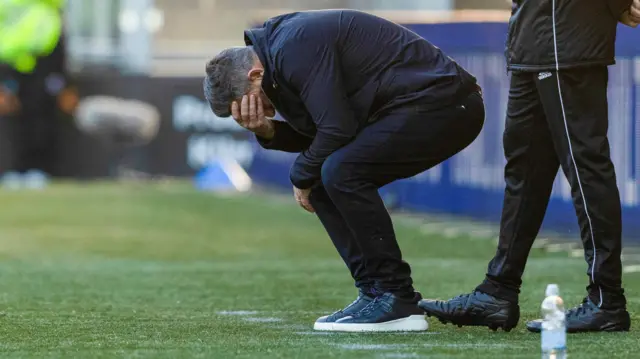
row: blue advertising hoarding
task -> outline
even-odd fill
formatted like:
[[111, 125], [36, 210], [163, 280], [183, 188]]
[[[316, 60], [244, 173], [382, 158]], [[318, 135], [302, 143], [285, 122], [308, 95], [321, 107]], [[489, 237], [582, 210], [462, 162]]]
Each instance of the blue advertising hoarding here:
[[[471, 217], [493, 221], [499, 221], [504, 187], [503, 172], [505, 161], [502, 149], [502, 137], [508, 92], [509, 79], [503, 54], [507, 28], [506, 23], [451, 23], [447, 24], [423, 24], [406, 26], [439, 47], [476, 76], [483, 89], [486, 107], [486, 124], [480, 136], [471, 146], [450, 160], [420, 175], [388, 185], [382, 191], [394, 197], [397, 205], [410, 210], [445, 213]], [[612, 157], [616, 167], [623, 208], [624, 235], [626, 239], [640, 240], [640, 30], [620, 26], [617, 42], [617, 65], [610, 68], [609, 103], [610, 125], [609, 130]], [[543, 227], [577, 237], [579, 230], [571, 199], [570, 187], [561, 171], [557, 178]], [[251, 176], [258, 182], [287, 187], [291, 187], [288, 179], [289, 167], [297, 155], [261, 149], [256, 143], [256, 154], [250, 170]]]

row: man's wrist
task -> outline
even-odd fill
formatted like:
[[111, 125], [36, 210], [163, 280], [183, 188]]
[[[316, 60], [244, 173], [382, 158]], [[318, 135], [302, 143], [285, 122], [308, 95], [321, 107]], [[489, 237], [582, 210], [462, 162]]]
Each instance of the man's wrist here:
[[256, 133], [256, 135], [266, 140], [272, 140], [275, 135], [275, 128], [273, 122], [270, 120], [266, 120], [270, 122], [268, 128], [262, 131]]
[[618, 21], [621, 23], [627, 26], [634, 28], [638, 26], [639, 24], [633, 21], [630, 17], [630, 13], [629, 11], [625, 11], [622, 15], [620, 20]]

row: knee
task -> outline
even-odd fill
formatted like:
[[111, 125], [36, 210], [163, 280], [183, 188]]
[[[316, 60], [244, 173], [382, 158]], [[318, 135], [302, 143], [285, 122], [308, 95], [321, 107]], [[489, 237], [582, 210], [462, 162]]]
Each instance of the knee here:
[[341, 187], [345, 184], [347, 177], [347, 171], [343, 162], [336, 153], [335, 153], [326, 159], [322, 167], [321, 172], [321, 179], [324, 187], [328, 191]]

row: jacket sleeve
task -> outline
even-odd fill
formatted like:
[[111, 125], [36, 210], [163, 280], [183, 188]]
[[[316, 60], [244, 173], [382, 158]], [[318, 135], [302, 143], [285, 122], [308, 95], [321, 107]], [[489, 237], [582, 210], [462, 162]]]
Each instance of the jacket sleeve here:
[[306, 108], [315, 123], [317, 132], [309, 148], [300, 154], [292, 166], [290, 173], [290, 180], [295, 187], [302, 189], [307, 189], [315, 185], [321, 178], [321, 171], [324, 161], [333, 153], [351, 141], [356, 135], [358, 128], [358, 124], [345, 92], [339, 59], [333, 46], [323, 41], [300, 41], [298, 47], [282, 54], [283, 63], [282, 70], [292, 86], [298, 90]]
[[633, 0], [603, 0], [606, 1], [612, 14], [616, 20], [620, 20], [622, 15], [625, 11], [629, 10], [632, 4]]
[[294, 153], [299, 153], [308, 148], [311, 144], [312, 139], [297, 132], [288, 123], [281, 121], [273, 121], [274, 127], [274, 137], [269, 140], [256, 136], [258, 142], [264, 149], [275, 150]]

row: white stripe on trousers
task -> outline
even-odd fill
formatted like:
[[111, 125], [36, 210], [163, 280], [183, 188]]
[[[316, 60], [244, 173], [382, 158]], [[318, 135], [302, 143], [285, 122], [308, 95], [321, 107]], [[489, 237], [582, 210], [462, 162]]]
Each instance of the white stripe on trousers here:
[[[595, 277], [596, 259], [597, 257], [595, 240], [593, 227], [588, 208], [586, 197], [582, 185], [578, 168], [573, 151], [568, 123], [565, 110], [561, 87], [560, 76], [560, 71], [558, 55], [558, 45], [556, 29], [556, 0], [552, 0], [552, 10], [554, 47], [556, 70], [556, 75], [558, 87], [558, 91], [567, 138], [570, 156], [574, 166], [576, 177], [583, 202], [584, 209], [589, 225], [593, 250], [593, 260], [591, 272], [591, 280], [595, 285]], [[598, 286], [600, 298], [599, 308], [603, 303], [603, 296], [601, 287]]]

